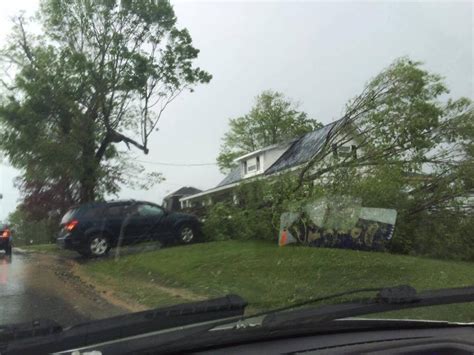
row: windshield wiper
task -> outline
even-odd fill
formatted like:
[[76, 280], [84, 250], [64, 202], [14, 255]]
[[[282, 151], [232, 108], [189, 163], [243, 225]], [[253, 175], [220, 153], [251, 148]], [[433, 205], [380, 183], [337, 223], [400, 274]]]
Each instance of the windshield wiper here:
[[46, 353], [58, 351], [68, 348], [73, 348], [85, 346], [167, 329], [187, 326], [187, 325], [225, 319], [234, 319], [243, 315], [247, 302], [237, 295], [228, 295], [220, 298], [165, 307], [152, 310], [122, 315], [77, 325], [64, 329], [54, 321], [48, 320], [43, 320], [15, 325], [0, 326], [0, 355], [3, 349], [9, 353]]
[[52, 320], [46, 319], [38, 319], [31, 322], [20, 323], [16, 324], [8, 325], [0, 325], [0, 350], [2, 349], [1, 345], [9, 341], [21, 339], [41, 336], [45, 336], [55, 334], [61, 332], [63, 329], [60, 324]]
[[[264, 312], [244, 317], [234, 317], [234, 319], [220, 320], [192, 325], [182, 328], [156, 333], [144, 334], [139, 337], [131, 337], [112, 342], [92, 345], [78, 350], [83, 351], [97, 350], [116, 354], [125, 353], [137, 353], [149, 351], [159, 353], [176, 353], [195, 350], [230, 343], [243, 342], [250, 339], [257, 340], [262, 340], [279, 334], [281, 328], [288, 336], [305, 333], [303, 321], [311, 325], [316, 324], [321, 332], [326, 325], [331, 325], [333, 329], [347, 329], [346, 325], [335, 327], [334, 320], [364, 314], [382, 312], [394, 310], [443, 304], [460, 303], [474, 301], [474, 287], [449, 289], [440, 290], [417, 293], [415, 289], [409, 286], [400, 286], [391, 288], [373, 289], [360, 289], [307, 300], [296, 305], [299, 306], [331, 299], [356, 293], [362, 293], [377, 290], [378, 294], [373, 298], [361, 298], [357, 303], [353, 302], [322, 306], [321, 308], [308, 308], [288, 310], [291, 306], [268, 312]], [[263, 320], [257, 321], [251, 329], [239, 327], [245, 320], [260, 318], [264, 316]]]
[[[286, 326], [297, 323], [322, 323], [338, 319], [353, 317], [370, 314], [413, 308], [459, 303], [474, 302], [474, 286], [468, 287], [424, 291], [419, 293], [413, 287], [404, 285], [402, 286], [390, 287], [381, 289], [375, 297], [371, 298], [361, 298], [355, 301], [340, 303], [332, 305], [327, 305], [317, 308], [293, 308], [301, 306], [300, 304], [283, 309], [267, 312], [261, 323], [262, 326], [272, 328]], [[315, 300], [311, 300], [302, 304], [313, 303]], [[342, 293], [337, 295], [340, 296], [349, 293]], [[323, 299], [327, 299], [334, 298], [328, 296]]]
[[[140, 332], [121, 322], [115, 323], [115, 331], [107, 336], [92, 321], [88, 332], [81, 326], [71, 328], [55, 336], [41, 337], [35, 341], [9, 346], [6, 350], [25, 354], [25, 350], [47, 352], [74, 349], [82, 351], [98, 350], [103, 352], [118, 353], [138, 352], [155, 349], [159, 352], [177, 351], [181, 349], [191, 349], [195, 345], [211, 339], [216, 342], [227, 340], [220, 333], [227, 333], [235, 331], [243, 321], [260, 317], [256, 329], [267, 330], [271, 333], [276, 329], [287, 328], [296, 324], [316, 324], [321, 325], [328, 324], [337, 319], [352, 317], [373, 313], [378, 313], [403, 309], [474, 301], [474, 287], [457, 288], [428, 291], [417, 293], [415, 289], [409, 286], [398, 286], [398, 287], [362, 289], [345, 292], [307, 300], [291, 306], [243, 317], [230, 314], [226, 312], [227, 317], [218, 317], [218, 311], [214, 316], [206, 315], [205, 309], [201, 308], [202, 313], [195, 314], [195, 322], [176, 322], [172, 327], [168, 322], [166, 326], [146, 330], [142, 328]], [[293, 308], [356, 293], [369, 292], [379, 291], [377, 295], [371, 298], [361, 298], [355, 301], [323, 306], [319, 308], [308, 307], [304, 308]], [[237, 303], [237, 307], [242, 315], [246, 302], [237, 296], [232, 296]], [[251, 332], [236, 332], [234, 336], [251, 336]], [[153, 311], [166, 319], [166, 313], [161, 310]], [[117, 317], [103, 320], [103, 322], [109, 322]], [[223, 327], [223, 332], [217, 331], [219, 326]], [[190, 305], [180, 305], [175, 308], [185, 307]], [[293, 327], [294, 331], [298, 331], [299, 327]], [[213, 307], [204, 307], [211, 311]], [[70, 333], [74, 329], [80, 331]]]

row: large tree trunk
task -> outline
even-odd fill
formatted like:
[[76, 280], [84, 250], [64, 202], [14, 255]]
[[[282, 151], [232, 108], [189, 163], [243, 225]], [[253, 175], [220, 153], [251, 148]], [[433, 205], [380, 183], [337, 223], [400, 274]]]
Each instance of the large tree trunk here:
[[83, 136], [81, 140], [82, 145], [82, 149], [80, 163], [81, 174], [80, 181], [80, 202], [85, 203], [94, 201], [96, 197], [98, 178], [98, 170], [99, 166], [95, 157], [95, 134], [94, 123], [92, 119], [86, 118], [84, 121], [84, 126]]
[[81, 182], [80, 202], [85, 203], [94, 201], [96, 197], [95, 193], [96, 181], [97, 181], [93, 176], [93, 175], [88, 176], [90, 177], [84, 177], [81, 181]]

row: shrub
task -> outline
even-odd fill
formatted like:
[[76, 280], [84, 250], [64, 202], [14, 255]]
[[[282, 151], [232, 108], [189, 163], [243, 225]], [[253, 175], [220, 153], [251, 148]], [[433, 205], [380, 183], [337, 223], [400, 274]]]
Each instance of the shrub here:
[[271, 222], [272, 218], [271, 210], [265, 209], [246, 209], [226, 203], [217, 203], [210, 208], [205, 219], [203, 231], [207, 240], [214, 240], [214, 241], [231, 239], [240, 240], [277, 240], [278, 234], [278, 230], [273, 227]]
[[54, 243], [55, 241], [57, 229], [57, 221], [50, 219], [32, 220], [26, 212], [19, 210], [17, 210], [9, 216], [9, 225], [13, 232], [13, 242], [15, 246], [21, 246], [35, 244], [41, 244]]
[[397, 221], [397, 228], [390, 247], [390, 252], [417, 255], [423, 255], [436, 258], [447, 259], [453, 259], [469, 261], [474, 261], [474, 238], [473, 234], [474, 226], [474, 219], [471, 215], [449, 211], [430, 212], [418, 215], [415, 221], [410, 221], [403, 217]]
[[232, 220], [232, 216], [233, 212], [226, 203], [218, 203], [209, 208], [204, 221], [203, 232], [206, 240], [212, 240], [216, 241], [223, 240], [234, 239], [236, 231], [234, 220]]
[[467, 209], [456, 208], [456, 203], [439, 210], [427, 209], [413, 213], [417, 207], [425, 203], [426, 197], [422, 194], [412, 194], [412, 189], [420, 182], [408, 180], [402, 168], [391, 167], [390, 169], [376, 169], [367, 176], [359, 176], [348, 174], [319, 181], [316, 186], [308, 183], [296, 190], [294, 175], [283, 175], [273, 180], [254, 181], [242, 184], [234, 191], [238, 198], [239, 205], [221, 203], [214, 206], [208, 211], [208, 220], [206, 224], [207, 235], [211, 240], [234, 239], [259, 239], [276, 241], [278, 237], [279, 224], [281, 213], [285, 211], [298, 211], [306, 204], [325, 196], [350, 196], [361, 201], [363, 207], [390, 208], [398, 212], [394, 235], [386, 247], [391, 253], [421, 255], [438, 258], [474, 261], [474, 219]]

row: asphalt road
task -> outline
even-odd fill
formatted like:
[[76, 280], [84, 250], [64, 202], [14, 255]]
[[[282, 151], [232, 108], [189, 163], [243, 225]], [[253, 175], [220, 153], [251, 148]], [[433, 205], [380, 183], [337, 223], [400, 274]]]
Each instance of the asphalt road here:
[[38, 254], [19, 254], [14, 252], [11, 258], [0, 252], [0, 325], [32, 321], [38, 319], [46, 318], [54, 320], [64, 326], [81, 323], [91, 320], [126, 313], [127, 311], [116, 306], [110, 304], [88, 285], [83, 283], [71, 273], [68, 261], [57, 257]]

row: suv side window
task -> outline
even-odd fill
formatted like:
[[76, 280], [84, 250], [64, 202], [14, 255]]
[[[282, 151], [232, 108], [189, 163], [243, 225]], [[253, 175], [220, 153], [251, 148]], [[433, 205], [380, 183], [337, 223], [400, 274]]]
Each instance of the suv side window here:
[[160, 207], [152, 205], [146, 204], [142, 204], [137, 206], [137, 212], [138, 216], [145, 217], [159, 217], [163, 215], [164, 215], [164, 210]]
[[102, 217], [104, 210], [104, 208], [102, 207], [92, 207], [94, 208], [90, 208], [84, 211], [81, 216], [83, 218], [89, 218], [87, 219], [94, 218], [98, 218]]
[[105, 216], [108, 217], [115, 218], [120, 217], [124, 217], [126, 212], [126, 207], [128, 206], [122, 205], [113, 205], [109, 207], [108, 207], [105, 213]]

